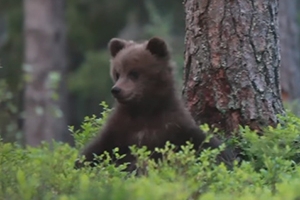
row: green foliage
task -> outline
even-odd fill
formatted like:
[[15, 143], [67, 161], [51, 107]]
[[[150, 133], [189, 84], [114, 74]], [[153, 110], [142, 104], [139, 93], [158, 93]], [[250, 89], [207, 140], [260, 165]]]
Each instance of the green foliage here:
[[300, 99], [294, 99], [296, 100], [289, 101], [285, 101], [283, 102], [285, 110], [288, 110], [297, 116], [300, 117]]
[[[102, 102], [103, 111], [101, 117], [86, 117], [79, 130], [70, 127], [76, 141], [76, 148], [65, 144], [54, 142], [51, 146], [45, 143], [38, 147], [29, 147], [23, 148], [17, 144], [0, 142], [0, 173], [0, 199], [22, 199], [26, 200], [43, 199], [58, 199], [62, 200], [91, 199], [123, 200], [128, 199], [205, 199], [209, 200], [216, 199], [279, 199], [291, 200], [300, 198], [300, 169], [298, 165], [299, 149], [298, 145], [300, 126], [300, 119], [290, 114], [284, 117], [280, 117], [281, 123], [275, 128], [267, 127], [264, 136], [259, 136], [248, 128], [240, 128], [240, 138], [233, 138], [230, 142], [240, 147], [247, 158], [239, 164], [235, 162], [233, 170], [227, 170], [223, 164], [215, 165], [214, 159], [220, 149], [203, 151], [200, 156], [195, 156], [191, 143], [181, 146], [181, 151], [175, 153], [173, 144], [167, 143], [165, 148], [154, 150], [163, 154], [163, 160], [155, 162], [149, 158], [150, 152], [145, 148], [131, 147], [131, 151], [138, 159], [137, 164], [139, 168], [138, 175], [124, 173], [125, 165], [117, 166], [111, 164], [111, 159], [106, 153], [98, 157], [103, 161], [96, 167], [77, 170], [73, 169], [73, 164], [78, 155], [78, 150], [82, 148], [91, 138], [95, 136], [106, 120], [111, 110], [106, 103]], [[119, 154], [116, 147], [115, 154], [118, 159], [124, 156]], [[204, 131], [208, 131], [208, 126], [200, 126]]]
[[6, 141], [12, 141], [19, 140], [21, 135], [20, 134], [18, 130], [17, 122], [18, 118], [18, 109], [16, 105], [16, 99], [14, 98], [14, 94], [9, 88], [6, 81], [2, 79], [2, 81], [0, 78], [0, 108], [1, 112], [0, 117], [0, 134], [2, 138]]
[[74, 130], [74, 126], [70, 126], [69, 129], [73, 135], [75, 140], [75, 146], [79, 149], [80, 149], [91, 139], [96, 136], [100, 129], [104, 124], [111, 110], [105, 102], [101, 102], [101, 104], [100, 104], [103, 108], [103, 110], [101, 114], [102, 115], [101, 118], [98, 118], [94, 115], [90, 116], [92, 117], [87, 116], [85, 117], [80, 129], [78, 130]]
[[128, 0], [121, 0], [117, 2], [118, 3], [108, 0], [91, 0], [87, 1], [77, 0], [67, 0], [67, 20], [68, 26], [70, 30], [68, 33], [68, 37], [74, 49], [82, 53], [83, 52], [97, 48], [106, 46], [108, 41], [111, 37], [115, 36], [125, 23], [126, 21], [126, 14], [130, 11], [132, 6], [132, 2]]
[[[184, 39], [184, 29], [179, 31], [175, 29], [181, 26], [177, 24], [181, 22], [178, 18], [178, 14], [182, 14], [175, 11], [173, 12], [170, 10], [176, 10], [176, 8], [170, 9], [164, 12], [165, 11], [160, 10], [159, 3], [152, 0], [145, 0], [144, 2], [149, 18], [149, 23], [145, 25], [144, 30], [144, 34], [147, 39], [155, 35], [161, 37], [166, 41], [170, 48], [173, 60], [177, 65], [175, 77], [179, 85], [182, 85], [182, 81], [184, 61], [183, 55], [184, 51], [184, 43], [182, 42]], [[172, 5], [176, 7], [176, 3]]]
[[[245, 151], [246, 156], [250, 158], [253, 162], [255, 160], [254, 167], [259, 168], [267, 167], [266, 159], [269, 158], [293, 161], [299, 161], [300, 149], [299, 144], [300, 122], [299, 118], [290, 113], [288, 113], [286, 117], [279, 116], [280, 123], [274, 128], [270, 126], [265, 129], [263, 136], [259, 136], [253, 132], [250, 131], [248, 127], [240, 128], [242, 138], [238, 141], [238, 145]], [[261, 152], [265, 152], [265, 154], [261, 154]]]
[[146, 8], [149, 14], [149, 17], [150, 23], [145, 26], [145, 35], [146, 33], [147, 37], [151, 37], [154, 35], [158, 35], [167, 39], [167, 43], [168, 41], [168, 37], [172, 36], [171, 35], [172, 28], [173, 24], [172, 25], [173, 16], [168, 13], [164, 15], [160, 14], [159, 10], [158, 9], [151, 0], [145, 0], [145, 2]]
[[86, 60], [80, 67], [69, 75], [69, 87], [71, 91], [77, 93], [81, 94], [81, 98], [86, 98], [90, 96], [99, 97], [97, 98], [105, 99], [105, 96], [112, 96], [110, 95], [106, 95], [110, 93], [110, 88], [112, 83], [111, 79], [109, 75], [110, 71], [109, 59], [108, 50], [103, 50], [99, 52], [97, 51], [90, 51], [85, 54]]
[[[11, 1], [5, 0], [0, 2], [0, 20], [3, 20], [4, 24], [0, 24], [0, 60], [2, 68], [0, 70], [0, 79], [5, 79], [11, 88], [13, 88], [14, 92], [18, 91], [22, 76], [21, 67], [22, 60], [23, 56], [23, 47], [22, 22], [23, 24], [22, 1], [20, 0], [15, 0]], [[2, 39], [3, 34], [7, 36]]]

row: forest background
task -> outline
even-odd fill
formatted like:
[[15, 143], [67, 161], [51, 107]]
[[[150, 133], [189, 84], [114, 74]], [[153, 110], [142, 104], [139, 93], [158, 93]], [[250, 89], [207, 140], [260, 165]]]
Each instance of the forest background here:
[[[113, 100], [110, 94], [110, 89], [112, 84], [109, 74], [109, 57], [107, 49], [107, 43], [113, 37], [135, 40], [144, 40], [156, 35], [165, 39], [171, 47], [173, 56], [178, 66], [177, 78], [179, 85], [182, 85], [184, 62], [185, 15], [182, 0], [167, 0], [163, 1], [155, 0], [119, 0], [118, 2], [109, 0], [67, 0], [58, 10], [65, 12], [65, 17], [60, 24], [64, 26], [66, 41], [65, 53], [61, 54], [59, 59], [64, 62], [58, 66], [64, 68], [62, 77], [53, 73], [51, 78], [55, 86], [55, 80], [62, 78], [66, 87], [58, 94], [64, 100], [61, 104], [62, 108], [55, 113], [64, 119], [59, 121], [66, 128], [58, 130], [54, 138], [72, 144], [73, 139], [66, 127], [70, 125], [78, 129], [85, 116], [98, 115], [102, 112], [101, 101], [107, 102], [109, 106], [113, 106]], [[0, 0], [0, 61], [1, 65], [0, 72], [0, 133], [4, 141], [13, 141], [24, 142], [24, 109], [26, 105], [26, 96], [24, 92], [27, 78], [25, 73], [28, 66], [24, 64], [25, 53], [30, 54], [30, 48], [25, 51], [24, 42], [26, 37], [30, 38], [30, 32], [24, 31], [24, 13], [29, 12], [24, 6], [24, 2], [20, 0]], [[297, 101], [300, 95], [300, 88], [298, 84], [300, 77], [300, 71], [299, 60], [300, 56], [299, 31], [299, 14], [300, 6], [298, 0], [291, 0], [279, 4], [279, 28], [281, 48], [281, 79], [282, 95], [284, 102], [294, 113], [298, 114]], [[40, 21], [39, 12], [32, 12], [32, 17]], [[41, 10], [44, 4], [36, 4]]]

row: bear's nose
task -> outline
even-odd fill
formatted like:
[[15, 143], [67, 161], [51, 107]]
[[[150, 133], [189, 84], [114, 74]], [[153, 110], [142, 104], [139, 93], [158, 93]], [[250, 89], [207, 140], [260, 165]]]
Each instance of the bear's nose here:
[[114, 95], [116, 95], [120, 93], [121, 91], [122, 90], [118, 87], [114, 87], [111, 89], [111, 93]]

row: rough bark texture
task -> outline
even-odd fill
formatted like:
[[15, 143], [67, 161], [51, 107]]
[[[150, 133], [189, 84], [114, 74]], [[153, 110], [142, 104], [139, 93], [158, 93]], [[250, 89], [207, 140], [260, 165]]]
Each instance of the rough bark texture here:
[[280, 42], [281, 58], [282, 56], [280, 72], [281, 82], [280, 80], [282, 91], [282, 97], [284, 101], [294, 100], [300, 97], [300, 89], [299, 85], [300, 77], [300, 56], [299, 33], [298, 10], [299, 6], [297, 4], [297, 0], [288, 0], [290, 1], [279, 2], [279, 24]]
[[64, 0], [24, 0], [25, 24], [24, 23], [25, 40], [25, 62], [24, 69], [26, 73], [25, 104], [25, 119], [24, 128], [26, 143], [33, 146], [40, 144], [41, 140], [50, 141], [53, 139], [62, 140], [64, 135], [67, 131], [67, 125], [65, 116], [63, 115], [65, 110], [65, 82], [66, 58], [65, 48], [66, 44], [65, 23], [65, 4]]
[[284, 113], [279, 86], [279, 66], [280, 62], [278, 34], [278, 21], [277, 17], [278, 7], [278, 0], [234, 0], [185, 0], [186, 22], [186, 38], [184, 85], [183, 93], [189, 109], [198, 123], [207, 123], [224, 131], [229, 133], [238, 128], [238, 125], [248, 125], [253, 129], [259, 130], [261, 126], [268, 125], [274, 125], [277, 121], [276, 114], [282, 114]]

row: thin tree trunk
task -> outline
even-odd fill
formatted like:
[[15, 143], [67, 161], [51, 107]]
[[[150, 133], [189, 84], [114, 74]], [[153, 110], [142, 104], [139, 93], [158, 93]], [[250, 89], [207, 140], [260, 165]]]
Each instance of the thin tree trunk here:
[[300, 89], [299, 85], [300, 77], [300, 55], [299, 32], [299, 25], [298, 16], [299, 10], [297, 4], [297, 0], [288, 0], [290, 1], [279, 2], [279, 25], [280, 41], [281, 57], [282, 57], [280, 70], [281, 78], [282, 97], [284, 101], [294, 100], [300, 97]]
[[24, 127], [25, 137], [27, 144], [34, 146], [38, 145], [43, 140], [50, 142], [52, 139], [61, 140], [63, 136], [67, 131], [66, 119], [64, 115], [65, 111], [65, 84], [66, 56], [65, 50], [66, 46], [65, 15], [65, 4], [64, 0], [24, 0], [25, 23], [24, 27], [25, 35], [25, 62], [24, 69], [26, 74], [25, 103], [25, 122]]
[[239, 125], [248, 125], [253, 129], [260, 130], [261, 126], [276, 124], [277, 120], [276, 114], [282, 114], [284, 113], [279, 86], [279, 66], [280, 62], [278, 34], [278, 21], [277, 17], [278, 5], [278, 0], [237, 0], [233, 1], [229, 0], [185, 0], [186, 22], [186, 39], [184, 82], [184, 86], [183, 93], [189, 109], [198, 123], [207, 123], [224, 131], [228, 134], [237, 129]]

